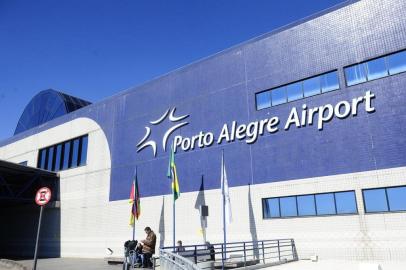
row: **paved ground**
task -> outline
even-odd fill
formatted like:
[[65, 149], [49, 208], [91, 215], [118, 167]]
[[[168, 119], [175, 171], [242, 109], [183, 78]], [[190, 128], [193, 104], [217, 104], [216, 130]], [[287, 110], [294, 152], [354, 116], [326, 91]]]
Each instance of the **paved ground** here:
[[382, 266], [380, 270], [401, 270], [406, 269], [406, 262], [400, 263], [402, 262], [368, 262], [346, 261], [336, 261], [330, 260], [326, 261], [320, 260], [317, 262], [313, 262], [306, 260], [301, 260], [301, 261], [289, 263], [287, 264], [265, 268], [271, 270], [378, 270], [378, 265]]
[[[104, 259], [89, 259], [67, 258], [52, 258], [50, 259], [39, 259], [37, 263], [37, 270], [97, 270], [122, 270], [122, 264], [113, 265], [109, 265]], [[17, 262], [21, 263], [28, 268], [27, 269], [31, 270], [33, 265], [33, 260], [23, 260]]]
[[[377, 265], [380, 264], [383, 270], [401, 270], [406, 269], [406, 262], [377, 262], [374, 269], [372, 266], [375, 265], [371, 262], [367, 263], [342, 261], [326, 261], [320, 260], [317, 262], [305, 261], [300, 261], [271, 267], [262, 269], [277, 270], [378, 270]], [[90, 270], [122, 270], [122, 264], [110, 265], [103, 259], [88, 259], [66, 258], [56, 258], [54, 259], [39, 259], [37, 265], [37, 270], [83, 270], [81, 269]], [[17, 261], [27, 267], [27, 269], [31, 270], [33, 265], [32, 260]], [[369, 264], [371, 267], [365, 267]]]

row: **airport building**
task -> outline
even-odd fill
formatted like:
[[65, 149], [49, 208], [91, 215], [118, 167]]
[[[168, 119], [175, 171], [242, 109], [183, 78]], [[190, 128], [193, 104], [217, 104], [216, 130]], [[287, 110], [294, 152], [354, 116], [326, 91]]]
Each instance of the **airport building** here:
[[[228, 226], [228, 241], [243, 241], [288, 238], [294, 238], [299, 258], [307, 258], [314, 254], [324, 259], [367, 260], [405, 260], [406, 249], [406, 2], [402, 0], [363, 0], [348, 2], [236, 46], [93, 104], [54, 90], [42, 91], [28, 104], [21, 117], [13, 137], [0, 142], [0, 253], [5, 256], [32, 254], [39, 210], [30, 198], [38, 186], [49, 185], [53, 191], [54, 199], [45, 210], [40, 253], [45, 256], [80, 257], [105, 257], [108, 247], [119, 257], [123, 251], [123, 242], [131, 237], [129, 196], [136, 166], [141, 199], [141, 217], [135, 224], [137, 238], [144, 238], [143, 228], [148, 225], [157, 233], [159, 247], [172, 245], [172, 206], [171, 181], [167, 177], [169, 154], [172, 142], [176, 150], [175, 158], [181, 194], [176, 203], [176, 238], [188, 244], [223, 242], [222, 201], [220, 186], [221, 157], [224, 152], [234, 222]], [[208, 205], [208, 217], [201, 217], [201, 205]]]

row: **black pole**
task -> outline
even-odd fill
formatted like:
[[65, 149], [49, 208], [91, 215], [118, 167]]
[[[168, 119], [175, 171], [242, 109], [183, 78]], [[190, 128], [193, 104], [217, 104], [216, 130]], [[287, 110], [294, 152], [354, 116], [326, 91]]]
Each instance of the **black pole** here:
[[40, 206], [40, 212], [38, 228], [37, 233], [35, 248], [34, 259], [34, 263], [33, 270], [36, 270], [37, 262], [37, 255], [39, 240], [40, 231], [42, 218], [43, 207], [45, 206]]

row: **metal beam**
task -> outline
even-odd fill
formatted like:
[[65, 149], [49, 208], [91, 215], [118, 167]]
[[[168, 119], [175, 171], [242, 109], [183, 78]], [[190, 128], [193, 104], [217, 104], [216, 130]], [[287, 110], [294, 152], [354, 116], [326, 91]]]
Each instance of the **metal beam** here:
[[0, 182], [4, 183], [3, 185], [7, 190], [10, 196], [13, 197], [14, 197], [14, 193], [11, 189], [9, 185], [5, 179], [0, 175]]
[[35, 175], [24, 187], [15, 197], [18, 198], [26, 191], [27, 191], [32, 184], [39, 178], [39, 175]]

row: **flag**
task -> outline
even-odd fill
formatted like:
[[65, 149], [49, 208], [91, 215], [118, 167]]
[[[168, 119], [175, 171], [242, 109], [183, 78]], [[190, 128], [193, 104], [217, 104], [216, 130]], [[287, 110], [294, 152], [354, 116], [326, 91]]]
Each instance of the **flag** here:
[[138, 220], [141, 212], [140, 204], [140, 200], [138, 182], [137, 175], [137, 171], [135, 171], [135, 175], [133, 181], [130, 196], [130, 201], [129, 201], [132, 205], [131, 209], [130, 224], [130, 225], [134, 226], [135, 220], [135, 219]]
[[174, 155], [175, 155], [173, 147], [173, 143], [171, 146], [171, 152], [170, 152], [168, 168], [167, 175], [168, 178], [171, 178], [172, 182], [172, 187], [174, 198], [174, 200], [178, 199], [180, 195], [180, 192], [178, 178], [176, 168], [175, 159]]
[[229, 224], [233, 221], [232, 220], [231, 203], [230, 200], [228, 182], [226, 172], [224, 157], [224, 152], [222, 155], [221, 175], [221, 188], [223, 197], [223, 201], [225, 205], [225, 219], [227, 224]]

